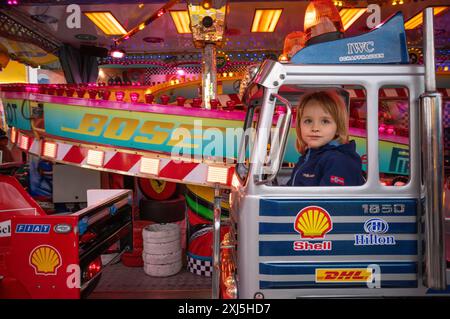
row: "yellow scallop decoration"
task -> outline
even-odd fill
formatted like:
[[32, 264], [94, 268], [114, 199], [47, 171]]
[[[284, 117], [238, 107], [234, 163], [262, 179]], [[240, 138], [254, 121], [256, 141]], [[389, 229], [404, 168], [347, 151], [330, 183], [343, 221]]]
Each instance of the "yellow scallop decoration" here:
[[53, 247], [46, 245], [36, 247], [31, 253], [30, 256], [30, 263], [35, 270], [36, 274], [49, 275], [56, 274], [57, 269], [61, 264], [61, 258], [59, 252]]
[[327, 211], [320, 207], [316, 206], [308, 206], [303, 209], [298, 213], [296, 218], [294, 227], [296, 231], [300, 233], [303, 238], [323, 238], [325, 234], [329, 232], [332, 228], [332, 223], [331, 218]]

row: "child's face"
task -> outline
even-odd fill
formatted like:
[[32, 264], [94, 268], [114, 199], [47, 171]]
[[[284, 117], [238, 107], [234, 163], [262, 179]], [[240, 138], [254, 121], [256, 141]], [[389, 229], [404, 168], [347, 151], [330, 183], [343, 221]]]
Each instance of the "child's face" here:
[[318, 102], [314, 101], [310, 101], [304, 108], [300, 121], [301, 137], [305, 144], [310, 148], [318, 148], [332, 141], [335, 137], [337, 129], [337, 125], [330, 113], [326, 112]]

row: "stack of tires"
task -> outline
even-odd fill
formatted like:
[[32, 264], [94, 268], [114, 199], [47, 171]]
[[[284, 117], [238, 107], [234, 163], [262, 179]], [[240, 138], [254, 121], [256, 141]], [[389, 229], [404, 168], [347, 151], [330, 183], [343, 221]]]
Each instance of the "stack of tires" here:
[[183, 249], [186, 249], [186, 205], [184, 196], [181, 193], [177, 184], [158, 180], [139, 178], [138, 181], [139, 189], [143, 196], [139, 203], [139, 218], [143, 221], [149, 221], [153, 224], [144, 227], [141, 233], [141, 238], [143, 245], [142, 257], [144, 270], [146, 274], [157, 277], [170, 276], [179, 272], [183, 266], [184, 254]]
[[143, 238], [143, 254], [144, 270], [147, 275], [158, 277], [165, 277], [174, 275], [180, 271], [182, 267], [182, 253], [180, 237], [180, 227], [176, 224], [153, 224], [145, 227], [142, 234]]
[[[185, 196], [188, 209], [188, 235], [187, 264], [188, 270], [192, 273], [203, 276], [212, 276], [213, 263], [212, 258], [213, 233], [214, 201], [214, 189], [209, 187], [196, 186], [192, 185], [186, 186]], [[222, 219], [228, 217], [229, 213], [229, 202], [224, 198], [221, 204]], [[225, 233], [229, 231], [229, 227], [221, 227], [221, 241]]]

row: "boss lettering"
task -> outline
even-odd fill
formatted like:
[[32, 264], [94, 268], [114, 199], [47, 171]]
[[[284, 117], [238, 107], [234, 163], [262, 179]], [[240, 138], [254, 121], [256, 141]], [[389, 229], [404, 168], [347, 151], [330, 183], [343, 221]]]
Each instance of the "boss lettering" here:
[[94, 136], [100, 136], [108, 119], [107, 116], [91, 114], [85, 114], [78, 128], [74, 129], [71, 128], [61, 127], [61, 130], [67, 132], [80, 134]]
[[[179, 140], [176, 136], [172, 136], [171, 134], [176, 125], [172, 123], [149, 121], [145, 121], [139, 129], [141, 121], [137, 119], [133, 119], [117, 117], [113, 117], [108, 124], [108, 116], [93, 114], [85, 114], [77, 128], [61, 127], [61, 131], [72, 133], [106, 138], [123, 141], [127, 141], [132, 140], [136, 142], [150, 144], [160, 145], [165, 143], [169, 146], [176, 145]], [[190, 134], [195, 126], [190, 125], [180, 125], [175, 129], [186, 129]], [[192, 147], [195, 148], [199, 145], [193, 144]], [[194, 135], [194, 138], [198, 137]]]
[[114, 118], [108, 126], [104, 134], [104, 137], [113, 139], [126, 141], [130, 139], [134, 133], [139, 124], [139, 121], [134, 119]]

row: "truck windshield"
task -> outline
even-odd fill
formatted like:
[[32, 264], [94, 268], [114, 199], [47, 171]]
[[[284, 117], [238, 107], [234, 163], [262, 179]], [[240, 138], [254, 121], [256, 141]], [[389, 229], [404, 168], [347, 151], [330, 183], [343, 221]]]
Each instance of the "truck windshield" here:
[[243, 100], [244, 106], [247, 110], [246, 116], [243, 129], [243, 135], [241, 141], [236, 169], [237, 176], [244, 183], [246, 180], [248, 175], [250, 164], [250, 158], [259, 119], [262, 101], [264, 94], [264, 88], [252, 83], [245, 92]]

